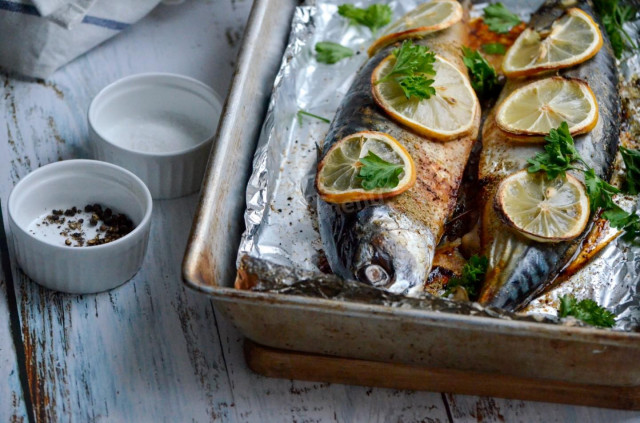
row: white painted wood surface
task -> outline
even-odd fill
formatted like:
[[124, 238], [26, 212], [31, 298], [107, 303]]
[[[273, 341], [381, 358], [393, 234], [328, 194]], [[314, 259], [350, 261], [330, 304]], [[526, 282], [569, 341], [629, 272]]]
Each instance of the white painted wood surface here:
[[20, 378], [20, 372], [17, 361], [18, 354], [16, 350], [16, 344], [14, 344], [11, 331], [11, 314], [8, 301], [9, 296], [7, 290], [9, 282], [0, 264], [0, 382], [0, 421], [16, 423], [26, 421], [27, 411], [25, 405]]
[[[252, 374], [244, 364], [241, 335], [214, 311], [208, 298], [184, 288], [180, 279], [180, 265], [198, 196], [193, 195], [181, 199], [155, 202], [150, 247], [142, 270], [130, 283], [104, 294], [75, 296], [53, 293], [32, 283], [12, 263], [13, 287], [7, 291], [0, 282], [0, 379], [10, 382], [0, 384], [0, 421], [52, 421], [167, 422], [188, 421], [275, 422], [472, 422], [565, 422], [640, 421], [640, 413], [420, 392], [411, 392], [269, 379]], [[231, 80], [236, 54], [251, 4], [249, 0], [190, 0], [179, 6], [161, 6], [134, 27], [62, 69], [45, 83], [2, 76], [0, 87], [0, 198], [3, 211], [11, 187], [31, 170], [56, 160], [87, 157], [87, 128], [85, 117], [89, 101], [103, 86], [123, 76], [146, 71], [176, 72], [200, 79], [224, 95]], [[17, 350], [23, 350], [28, 392], [22, 392]], [[19, 346], [13, 343], [9, 318], [20, 319]]]

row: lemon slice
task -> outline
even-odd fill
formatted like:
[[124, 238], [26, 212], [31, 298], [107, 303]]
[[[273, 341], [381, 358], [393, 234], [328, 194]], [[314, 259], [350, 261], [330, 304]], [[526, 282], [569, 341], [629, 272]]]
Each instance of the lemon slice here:
[[503, 181], [498, 189], [494, 206], [505, 222], [527, 238], [540, 242], [557, 242], [570, 240], [576, 238], [584, 231], [590, 216], [589, 202], [584, 185], [577, 179], [570, 175], [549, 180], [543, 172], [531, 174], [526, 169], [510, 176]]
[[373, 56], [377, 51], [395, 42], [411, 38], [420, 38], [429, 33], [445, 29], [453, 25], [462, 19], [463, 13], [463, 8], [457, 1], [441, 0], [436, 0], [422, 4], [406, 14], [401, 18], [390, 25], [384, 32], [382, 36], [378, 39], [369, 47], [368, 52], [369, 56]]
[[[567, 122], [571, 135], [587, 133], [593, 129], [597, 123], [599, 114], [597, 102], [594, 94], [586, 82], [578, 79], [571, 79], [560, 77], [550, 77], [526, 85], [514, 91], [500, 105], [496, 113], [496, 121], [499, 128], [510, 134], [516, 135], [515, 140], [528, 141], [542, 141], [544, 135], [548, 135], [551, 129], [559, 127], [562, 122]], [[539, 136], [536, 138], [526, 138], [531, 136]]]
[[599, 51], [603, 44], [603, 39], [598, 26], [588, 14], [577, 8], [572, 8], [567, 10], [565, 14], [553, 23], [548, 33], [541, 33], [529, 28], [522, 33], [505, 55], [503, 66], [504, 73], [508, 78], [533, 75], [545, 71], [574, 66], [591, 58]]
[[[416, 182], [416, 171], [414, 162], [406, 149], [394, 138], [388, 134], [369, 131], [364, 131], [347, 136], [333, 145], [318, 166], [318, 171], [316, 177], [316, 188], [321, 198], [327, 202], [334, 203], [345, 203], [365, 200], [382, 199], [397, 195], [409, 189]], [[360, 160], [368, 156], [370, 152], [392, 165], [401, 166], [402, 171], [398, 176], [399, 183], [395, 186], [385, 188], [365, 189], [363, 185], [363, 179], [358, 176], [363, 165]]]
[[433, 66], [435, 73], [433, 86], [437, 94], [427, 99], [407, 98], [399, 84], [392, 78], [386, 81], [379, 83], [392, 69], [395, 63], [395, 56], [391, 55], [379, 64], [372, 74], [372, 90], [375, 101], [395, 120], [407, 126], [420, 134], [443, 141], [459, 138], [472, 132], [476, 114], [479, 110], [479, 103], [475, 93], [466, 76], [456, 67], [441, 57], [437, 56]]

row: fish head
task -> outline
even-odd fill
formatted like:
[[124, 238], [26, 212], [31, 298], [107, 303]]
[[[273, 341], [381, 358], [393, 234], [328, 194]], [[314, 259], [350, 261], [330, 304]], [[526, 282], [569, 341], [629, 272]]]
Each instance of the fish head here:
[[430, 269], [435, 248], [435, 238], [428, 229], [416, 223], [403, 214], [395, 212], [385, 204], [366, 208], [357, 214], [354, 230], [355, 239], [350, 269], [357, 280], [394, 293], [409, 294], [418, 294], [422, 291]]

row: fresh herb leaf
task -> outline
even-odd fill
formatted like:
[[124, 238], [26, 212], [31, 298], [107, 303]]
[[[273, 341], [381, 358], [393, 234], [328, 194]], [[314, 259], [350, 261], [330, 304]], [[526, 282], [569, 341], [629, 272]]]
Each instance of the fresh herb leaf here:
[[[609, 221], [611, 227], [624, 231], [623, 239], [629, 242], [635, 242], [640, 235], [640, 216], [634, 213], [630, 213], [613, 203], [610, 198], [607, 198], [605, 193], [605, 201], [609, 207], [602, 206], [604, 210], [603, 217]], [[620, 151], [625, 163], [626, 171], [626, 179], [623, 191], [629, 194], [636, 195], [640, 193], [640, 151], [625, 148], [621, 146]]]
[[634, 195], [640, 194], [640, 150], [627, 149], [627, 148], [621, 146], [620, 151], [624, 161], [626, 169], [626, 179], [624, 187], [625, 192]]
[[302, 121], [304, 116], [310, 117], [321, 121], [326, 123], [330, 123], [331, 122], [329, 119], [310, 113], [303, 110], [299, 110], [297, 113], [298, 122], [300, 126], [302, 125]]
[[630, 214], [618, 206], [617, 205], [603, 213], [603, 217], [609, 220], [611, 227], [618, 229], [624, 228], [629, 225], [636, 219], [631, 216], [639, 217], [634, 214]]
[[479, 290], [485, 280], [485, 276], [488, 268], [488, 259], [484, 256], [473, 255], [463, 267], [462, 276], [452, 278], [447, 284], [447, 288], [443, 296], [448, 296], [452, 293], [454, 288], [460, 286], [465, 288], [470, 299], [475, 300], [479, 294]]
[[435, 60], [435, 54], [426, 47], [419, 45], [414, 45], [412, 41], [405, 41], [400, 48], [394, 50], [392, 54], [396, 57], [394, 66], [390, 72], [376, 83], [384, 82], [392, 78], [399, 84], [407, 98], [415, 97], [419, 99], [427, 99], [436, 94], [435, 88], [431, 85], [435, 82], [431, 77], [435, 76], [435, 71], [433, 67]]
[[511, 12], [501, 3], [496, 3], [488, 6], [484, 9], [484, 21], [489, 27], [491, 31], [502, 34], [507, 33], [515, 26], [521, 23], [521, 21], [518, 16]]
[[621, 191], [620, 190], [606, 182], [596, 175], [594, 169], [590, 168], [584, 172], [585, 184], [590, 203], [591, 210], [594, 212], [601, 207], [604, 211], [617, 207], [613, 201], [613, 196]]
[[613, 327], [615, 324], [615, 315], [599, 305], [594, 301], [590, 299], [586, 299], [579, 302], [575, 297], [569, 295], [565, 295], [560, 298], [560, 307], [558, 312], [558, 316], [561, 317], [573, 316], [582, 321], [590, 325], [600, 327]]
[[432, 84], [436, 81], [432, 79], [428, 79], [421, 75], [416, 76], [408, 76], [401, 79], [399, 83], [407, 98], [415, 97], [419, 99], [428, 99], [432, 96], [436, 95], [436, 91]]
[[349, 48], [337, 43], [325, 41], [326, 42], [319, 42], [315, 45], [316, 57], [317, 61], [323, 63], [330, 64], [334, 64], [345, 58], [353, 56], [353, 51]]
[[351, 4], [343, 4], [338, 7], [338, 14], [349, 19], [352, 23], [362, 25], [368, 27], [375, 35], [376, 31], [390, 23], [393, 13], [391, 8], [387, 5], [374, 4], [365, 9], [356, 7]]
[[529, 173], [534, 173], [540, 171], [546, 172], [548, 180], [552, 180], [559, 176], [564, 176], [566, 171], [574, 168], [571, 164], [575, 161], [582, 161], [575, 147], [574, 141], [570, 133], [567, 122], [562, 122], [559, 128], [551, 130], [549, 135], [544, 139], [547, 141], [544, 153], [539, 153], [532, 159], [527, 160], [530, 165], [528, 168]]
[[612, 208], [604, 212], [603, 217], [608, 220], [609, 220], [611, 227], [624, 231], [623, 239], [629, 242], [635, 242], [640, 235], [640, 216], [634, 213], [629, 213], [616, 205]]
[[488, 61], [477, 51], [463, 46], [462, 48], [463, 54], [463, 61], [469, 72], [472, 86], [478, 95], [478, 96], [483, 97], [494, 92], [499, 85], [497, 73]]
[[620, 59], [625, 49], [634, 50], [639, 48], [638, 44], [628, 33], [624, 28], [624, 23], [635, 20], [638, 11], [630, 5], [621, 6], [618, 0], [594, 0], [594, 4], [596, 12], [601, 15], [605, 30], [607, 33], [616, 57]]
[[394, 50], [392, 54], [395, 56], [395, 63], [392, 69], [379, 83], [394, 77], [403, 76], [414, 76], [417, 74], [422, 74], [435, 75], [435, 71], [433, 67], [435, 60], [435, 53], [431, 52], [428, 47], [414, 44], [411, 40], [403, 42], [400, 48]]
[[399, 175], [404, 171], [404, 166], [388, 162], [383, 159], [370, 150], [367, 155], [359, 160], [362, 165], [357, 176], [362, 178], [362, 185], [365, 190], [373, 190], [379, 188], [395, 188], [399, 183]]
[[489, 43], [487, 44], [483, 44], [482, 47], [483, 51], [488, 54], [492, 54], [503, 55], [506, 53], [506, 47], [504, 44], [500, 43]]
[[528, 170], [531, 174], [540, 171], [545, 171], [549, 180], [554, 179], [559, 176], [564, 176], [567, 170], [574, 169], [578, 169], [571, 164], [575, 162], [579, 162], [587, 169], [584, 170], [585, 184], [589, 198], [592, 211], [596, 211], [598, 208], [609, 209], [614, 206], [613, 199], [613, 195], [620, 192], [619, 190], [597, 176], [592, 168], [588, 168], [575, 147], [574, 140], [570, 133], [567, 122], [562, 122], [559, 128], [551, 130], [549, 135], [545, 137], [546, 143], [544, 153], [539, 153], [532, 159], [527, 160], [530, 165]]

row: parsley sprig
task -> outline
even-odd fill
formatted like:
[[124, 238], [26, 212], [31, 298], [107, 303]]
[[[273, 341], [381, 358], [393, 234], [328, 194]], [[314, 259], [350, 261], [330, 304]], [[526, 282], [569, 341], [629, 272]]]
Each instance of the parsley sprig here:
[[423, 75], [416, 75], [414, 76], [408, 76], [401, 79], [399, 83], [406, 97], [409, 99], [413, 97], [420, 99], [428, 99], [436, 94], [435, 88], [432, 85], [435, 81]]
[[463, 56], [463, 61], [468, 70], [470, 77], [472, 86], [478, 95], [478, 96], [483, 97], [494, 92], [499, 85], [497, 73], [491, 64], [477, 51], [463, 46], [462, 48]]
[[544, 171], [549, 180], [565, 175], [567, 170], [580, 170], [584, 171], [585, 184], [592, 211], [599, 209], [608, 210], [614, 206], [613, 197], [619, 190], [600, 178], [593, 169], [588, 166], [577, 151], [567, 123], [562, 121], [560, 127], [551, 130], [549, 135], [544, 139], [548, 142], [544, 146], [545, 151], [528, 160], [530, 165], [528, 169], [529, 173]]
[[356, 7], [351, 4], [343, 4], [338, 7], [338, 14], [348, 19], [354, 24], [362, 25], [368, 27], [374, 34], [381, 28], [390, 23], [393, 13], [391, 8], [387, 5], [374, 4], [365, 9]]
[[404, 171], [404, 166], [388, 162], [383, 159], [370, 150], [367, 155], [359, 160], [362, 165], [357, 176], [362, 179], [362, 185], [365, 190], [373, 190], [379, 188], [395, 188], [399, 183], [399, 175]]
[[628, 149], [624, 147], [620, 147], [620, 151], [624, 161], [626, 169], [626, 181], [624, 186], [625, 192], [634, 195], [640, 194], [640, 151], [636, 150]]
[[589, 198], [591, 211], [594, 212], [599, 208], [606, 211], [616, 207], [615, 203], [613, 201], [613, 196], [621, 191], [596, 175], [593, 169], [590, 168], [584, 171], [585, 183], [587, 194]]
[[488, 259], [484, 256], [473, 255], [463, 267], [462, 276], [452, 278], [447, 284], [447, 288], [443, 295], [448, 297], [453, 291], [453, 289], [459, 286], [465, 288], [468, 295], [471, 300], [477, 299], [481, 287], [485, 279], [485, 277], [488, 267]]
[[486, 44], [483, 44], [482, 47], [483, 51], [488, 54], [504, 55], [505, 54], [507, 49], [505, 45], [501, 43], [490, 43]]
[[296, 115], [298, 120], [299, 125], [302, 126], [303, 117], [308, 117], [327, 123], [332, 123], [329, 119], [313, 114], [304, 110], [300, 109], [297, 113]]
[[530, 165], [528, 169], [529, 173], [535, 173], [541, 171], [546, 172], [548, 180], [552, 180], [559, 176], [564, 176], [567, 170], [576, 169], [571, 163], [578, 161], [583, 163], [582, 159], [577, 151], [567, 123], [563, 121], [558, 129], [551, 129], [550, 134], [544, 139], [548, 142], [544, 146], [545, 152], [539, 153], [532, 159], [527, 160]]
[[638, 236], [640, 236], [640, 216], [634, 213], [629, 213], [616, 205], [612, 208], [604, 212], [603, 217], [609, 221], [611, 226], [624, 232], [623, 233], [622, 238], [628, 242], [635, 243]]
[[499, 3], [491, 4], [484, 9], [484, 14], [483, 19], [491, 31], [502, 34], [508, 33], [512, 28], [521, 23], [520, 18], [516, 15], [508, 10], [503, 4], [498, 2]]
[[[586, 189], [590, 204], [591, 211], [595, 212], [600, 208], [603, 212], [603, 217], [610, 222], [611, 227], [625, 231], [623, 239], [631, 242], [640, 236], [640, 217], [633, 213], [627, 212], [614, 203], [613, 196], [621, 191], [598, 176], [593, 169], [589, 167], [576, 150], [573, 138], [570, 133], [567, 122], [562, 122], [559, 128], [551, 130], [549, 136], [545, 137], [546, 142], [545, 152], [539, 153], [532, 159], [528, 160], [529, 164], [528, 171], [532, 173], [544, 171], [549, 179], [553, 179], [559, 176], [564, 176], [567, 170], [579, 170], [583, 172]], [[639, 184], [637, 169], [634, 165], [631, 170], [627, 169], [627, 186]], [[635, 159], [640, 157], [640, 152], [633, 150], [628, 150], [621, 147], [622, 152], [631, 160], [631, 154]], [[630, 151], [634, 153], [624, 153]]]
[[[629, 213], [613, 203], [610, 208], [603, 213], [603, 217], [609, 220], [611, 226], [617, 229], [624, 231], [623, 237], [626, 241], [638, 244], [637, 239], [640, 235], [640, 216], [634, 213]], [[635, 195], [640, 194], [640, 151], [626, 148], [621, 146], [620, 151], [624, 161], [626, 170], [626, 179], [623, 185], [623, 192], [628, 194]]]
[[586, 299], [578, 302], [576, 298], [570, 295], [565, 295], [560, 298], [560, 305], [558, 313], [559, 317], [573, 316], [582, 321], [590, 325], [600, 327], [613, 327], [615, 324], [615, 315], [599, 305], [594, 301], [590, 299]]
[[394, 50], [392, 54], [395, 56], [395, 63], [391, 71], [375, 83], [379, 84], [393, 78], [399, 84], [407, 98], [427, 99], [436, 94], [435, 88], [433, 87], [435, 72], [433, 65], [435, 61], [435, 54], [428, 49], [430, 48], [420, 45], [416, 45], [411, 41], [404, 41], [400, 48]]
[[319, 42], [315, 45], [316, 57], [316, 61], [327, 64], [334, 64], [345, 58], [353, 56], [353, 51], [349, 48], [335, 42], [323, 41], [324, 42]]
[[596, 12], [601, 15], [605, 30], [607, 33], [616, 57], [620, 59], [625, 49], [634, 50], [640, 47], [637, 41], [635, 41], [624, 28], [624, 23], [635, 20], [638, 11], [630, 5], [620, 5], [618, 0], [594, 0]]

